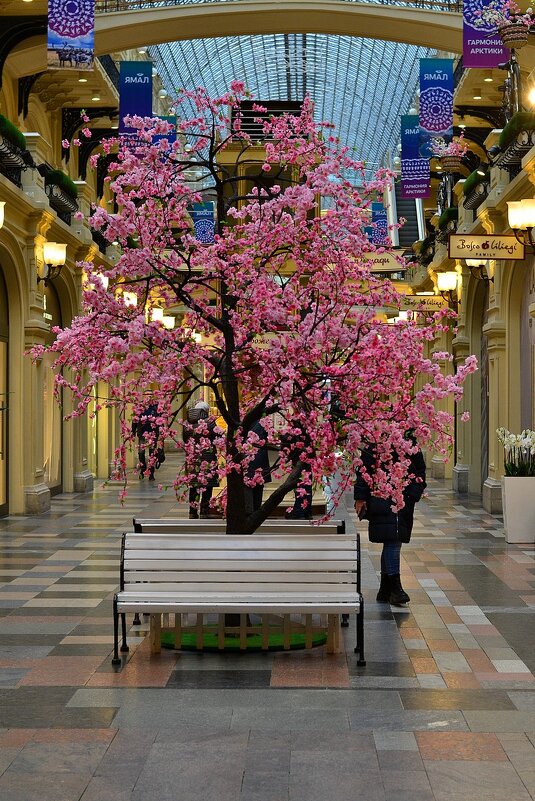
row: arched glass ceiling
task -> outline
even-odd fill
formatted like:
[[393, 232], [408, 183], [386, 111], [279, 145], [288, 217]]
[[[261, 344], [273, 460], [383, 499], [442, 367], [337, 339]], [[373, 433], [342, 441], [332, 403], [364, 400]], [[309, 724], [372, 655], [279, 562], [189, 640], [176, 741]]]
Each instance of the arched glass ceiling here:
[[430, 55], [429, 49], [405, 44], [352, 37], [317, 34], [272, 34], [183, 41], [159, 45], [150, 49], [165, 87], [172, 97], [181, 86], [190, 89], [203, 84], [212, 95], [223, 94], [233, 78], [242, 79], [258, 100], [300, 100], [308, 93], [315, 102], [316, 119], [333, 121], [342, 142], [354, 149], [353, 156], [366, 161], [372, 167], [382, 164], [386, 151], [393, 149], [399, 140], [400, 115], [407, 112], [416, 88], [418, 77], [418, 59]]

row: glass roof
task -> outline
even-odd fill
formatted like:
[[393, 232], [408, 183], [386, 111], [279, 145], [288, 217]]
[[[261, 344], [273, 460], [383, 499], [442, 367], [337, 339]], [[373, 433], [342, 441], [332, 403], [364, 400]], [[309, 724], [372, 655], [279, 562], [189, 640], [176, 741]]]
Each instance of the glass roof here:
[[407, 112], [418, 83], [418, 59], [430, 55], [431, 51], [427, 48], [399, 43], [351, 37], [320, 34], [271, 34], [259, 36], [242, 36], [180, 41], [151, 47], [150, 51], [166, 89], [172, 97], [181, 86], [189, 89], [203, 85], [213, 95], [222, 95], [234, 78], [243, 80], [257, 100], [302, 100], [306, 93], [314, 100], [316, 119], [333, 121], [342, 142], [352, 148], [354, 157], [365, 160], [371, 169], [384, 163], [385, 152], [395, 148], [399, 140], [400, 115]]

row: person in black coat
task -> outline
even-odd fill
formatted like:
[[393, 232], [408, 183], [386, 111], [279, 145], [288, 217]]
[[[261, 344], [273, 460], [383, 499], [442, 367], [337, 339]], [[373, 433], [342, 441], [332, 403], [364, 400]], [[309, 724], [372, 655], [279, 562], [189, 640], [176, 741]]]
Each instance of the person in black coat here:
[[[391, 499], [380, 498], [372, 494], [370, 487], [359, 471], [354, 487], [355, 509], [360, 519], [366, 518], [368, 522], [369, 541], [384, 544], [381, 556], [381, 583], [377, 598], [378, 602], [387, 602], [398, 605], [409, 602], [410, 598], [401, 585], [400, 572], [400, 557], [401, 545], [410, 541], [412, 531], [415, 504], [420, 500], [425, 489], [426, 467], [422, 452], [419, 450], [411, 455], [408, 473], [411, 477], [409, 482], [403, 491], [404, 506], [397, 512], [393, 512]], [[362, 454], [363, 465], [368, 475], [372, 477], [378, 466], [374, 448], [366, 448]]]
[[267, 441], [267, 433], [261, 422], [257, 421], [250, 430], [255, 433], [262, 442], [262, 444], [257, 444], [255, 452], [245, 470], [245, 474], [248, 479], [253, 479], [260, 468], [264, 483], [256, 485], [253, 487], [245, 487], [245, 511], [249, 515], [261, 508], [263, 498], [264, 484], [272, 480]]
[[159, 429], [155, 421], [158, 416], [158, 408], [156, 404], [150, 404], [138, 417], [132, 425], [132, 432], [138, 439], [138, 460], [139, 480], [143, 479], [147, 469], [146, 449], [148, 448], [150, 466], [149, 471], [149, 480], [154, 481], [156, 476], [154, 476], [156, 464], [153, 458], [156, 453], [158, 447]]

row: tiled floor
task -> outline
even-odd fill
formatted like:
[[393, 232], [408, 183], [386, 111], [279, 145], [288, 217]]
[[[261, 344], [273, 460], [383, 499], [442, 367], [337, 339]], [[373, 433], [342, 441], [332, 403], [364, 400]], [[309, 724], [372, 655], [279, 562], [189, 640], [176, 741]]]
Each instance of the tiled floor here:
[[[109, 663], [112, 643], [111, 597], [117, 582], [120, 536], [134, 516], [186, 515], [184, 507], [174, 507], [172, 497], [146, 481], [134, 483], [123, 508], [117, 502], [118, 487], [98, 487], [92, 496], [59, 496], [53, 500], [52, 511], [38, 518], [0, 519], [0, 796], [1, 801], [278, 801], [528, 801], [535, 798], [535, 548], [506, 545], [500, 519], [485, 513], [476, 500], [459, 501], [444, 484], [432, 484], [428, 499], [419, 504], [413, 540], [403, 551], [403, 579], [413, 601], [405, 610], [375, 603], [379, 549], [364, 542], [363, 573], [366, 601], [367, 667], [356, 667], [353, 626], [344, 632], [346, 653], [330, 657], [321, 649], [307, 652], [231, 655], [164, 652], [151, 659], [143, 631], [131, 630], [129, 660], [118, 673]], [[347, 519], [351, 527], [356, 521], [348, 498]], [[172, 457], [164, 465], [170, 478]]]

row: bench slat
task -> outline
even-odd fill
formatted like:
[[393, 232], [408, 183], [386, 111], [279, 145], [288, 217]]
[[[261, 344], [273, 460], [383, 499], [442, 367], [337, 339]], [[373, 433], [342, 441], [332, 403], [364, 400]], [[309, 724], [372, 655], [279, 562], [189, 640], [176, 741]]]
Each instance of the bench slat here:
[[[234, 592], [242, 592], [250, 595], [266, 588], [266, 593], [281, 594], [293, 593], [297, 597], [303, 597], [304, 593], [314, 592], [323, 597], [339, 594], [342, 588], [355, 586], [354, 582], [348, 581], [329, 584], [324, 582], [302, 584], [298, 583], [273, 582], [268, 585], [251, 582], [245, 580], [233, 585]], [[197, 597], [204, 598], [208, 587], [214, 592], [227, 594], [231, 591], [228, 584], [217, 582], [210, 583], [204, 582], [184, 582], [179, 584], [171, 582], [149, 582], [146, 586], [135, 583], [125, 584], [124, 592], [132, 592], [143, 595], [147, 592], [165, 593], [175, 596], [181, 593], [197, 593]]]
[[237, 573], [233, 571], [210, 570], [200, 571], [175, 571], [167, 570], [157, 571], [145, 570], [143, 571], [125, 571], [124, 578], [125, 583], [153, 582], [179, 583], [193, 581], [209, 583], [213, 582], [234, 583], [237, 579], [260, 583], [269, 583], [273, 581], [287, 583], [295, 582], [304, 584], [317, 583], [346, 583], [353, 580], [354, 571], [343, 572], [337, 571], [311, 571], [307, 572], [303, 571], [288, 572], [276, 571], [267, 572], [251, 571]]
[[296, 537], [287, 535], [263, 536], [255, 537], [253, 542], [230, 535], [207, 535], [200, 541], [197, 535], [188, 535], [170, 532], [150, 535], [129, 532], [127, 542], [128, 550], [149, 549], [155, 548], [162, 549], [187, 549], [204, 550], [224, 548], [226, 550], [278, 550], [316, 550], [341, 551], [348, 550], [355, 553], [355, 546], [354, 539], [349, 538], [345, 535], [334, 535], [328, 539], [317, 535], [303, 535]]
[[355, 551], [350, 548], [331, 552], [328, 548], [317, 550], [309, 549], [305, 552], [297, 549], [265, 550], [261, 548], [253, 548], [245, 550], [241, 548], [231, 549], [218, 548], [206, 549], [198, 549], [189, 547], [184, 549], [168, 548], [163, 555], [161, 549], [129, 549], [125, 551], [130, 559], [150, 559], [156, 556], [163, 556], [170, 559], [206, 559], [237, 560], [248, 562], [254, 560], [286, 561], [315, 560], [327, 561], [355, 557]]
[[226, 569], [244, 573], [247, 569], [268, 571], [293, 570], [323, 571], [328, 570], [351, 571], [356, 569], [356, 561], [348, 559], [344, 560], [296, 560], [292, 563], [279, 560], [212, 559], [202, 558], [183, 559], [155, 558], [143, 562], [127, 557], [124, 562], [125, 570], [140, 570], [145, 569], [152, 570], [163, 569], [209, 570]]

